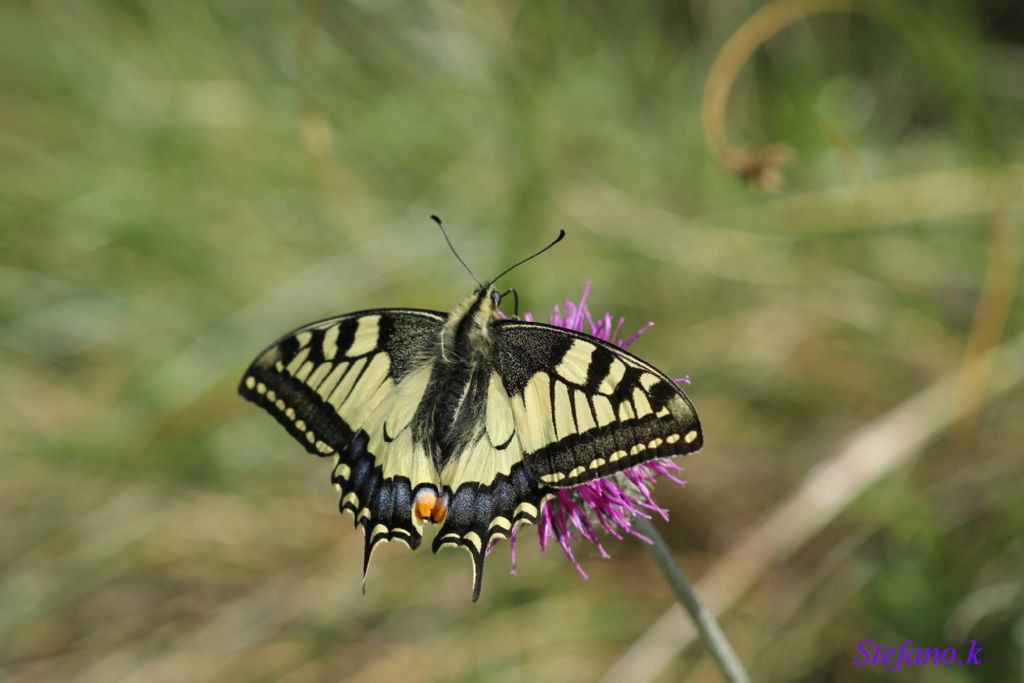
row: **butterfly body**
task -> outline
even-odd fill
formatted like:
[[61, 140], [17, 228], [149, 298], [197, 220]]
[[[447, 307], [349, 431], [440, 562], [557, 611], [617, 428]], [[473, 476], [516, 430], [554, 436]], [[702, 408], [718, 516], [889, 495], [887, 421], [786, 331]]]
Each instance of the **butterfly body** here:
[[311, 453], [336, 459], [332, 478], [341, 495], [340, 510], [352, 513], [365, 535], [364, 576], [374, 549], [384, 541], [399, 540], [415, 550], [421, 543], [424, 523], [438, 524], [432, 548], [461, 547], [469, 552], [474, 566], [474, 601], [479, 594], [485, 552], [494, 541], [508, 537], [516, 526], [537, 521], [541, 508], [558, 490], [610, 475], [650, 459], [693, 452], [702, 446], [700, 425], [691, 403], [679, 388], [659, 371], [622, 349], [581, 333], [539, 323], [503, 319], [496, 314], [500, 298], [491, 284], [482, 285], [450, 314], [410, 309], [383, 309], [349, 314], [307, 325], [281, 338], [262, 353], [244, 374], [239, 389], [242, 396], [266, 409]]
[[475, 438], [479, 438], [481, 400], [491, 369], [492, 339], [489, 326], [494, 318], [496, 292], [492, 286], [481, 287], [449, 315], [442, 330], [430, 378], [413, 425], [413, 438], [428, 451], [440, 473], [451, 459], [460, 455]]

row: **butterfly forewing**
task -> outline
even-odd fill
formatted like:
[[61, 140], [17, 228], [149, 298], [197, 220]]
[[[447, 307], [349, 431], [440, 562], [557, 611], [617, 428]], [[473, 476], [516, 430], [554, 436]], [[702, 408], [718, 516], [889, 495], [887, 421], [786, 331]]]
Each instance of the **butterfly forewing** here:
[[581, 333], [538, 323], [511, 321], [494, 324], [496, 361], [511, 401], [525, 465], [540, 484], [556, 488], [570, 487], [618, 472], [654, 458], [691, 453], [701, 448], [703, 438], [696, 412], [683, 392], [657, 369], [618, 347]]

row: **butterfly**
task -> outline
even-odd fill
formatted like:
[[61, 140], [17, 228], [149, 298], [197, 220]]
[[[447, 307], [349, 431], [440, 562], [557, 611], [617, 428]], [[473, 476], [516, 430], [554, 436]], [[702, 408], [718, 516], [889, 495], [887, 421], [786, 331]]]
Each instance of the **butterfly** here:
[[[580, 332], [498, 315], [502, 297], [494, 285], [498, 278], [553, 246], [564, 237], [564, 230], [552, 244], [484, 283], [450, 313], [415, 309], [375, 309], [346, 314], [311, 323], [286, 334], [264, 350], [246, 370], [238, 387], [241, 396], [268, 411], [311, 454], [334, 459], [332, 480], [340, 495], [340, 511], [351, 513], [364, 534], [363, 582], [375, 548], [387, 541], [398, 541], [415, 550], [421, 543], [425, 523], [437, 525], [432, 548], [461, 547], [473, 558], [473, 601], [479, 598], [485, 557], [491, 544], [508, 537], [516, 526], [536, 522], [545, 503], [563, 489], [608, 476], [652, 459], [691, 453], [702, 447], [703, 437], [696, 411], [685, 393], [661, 371], [623, 349]], [[434, 218], [451, 247], [441, 220]]]

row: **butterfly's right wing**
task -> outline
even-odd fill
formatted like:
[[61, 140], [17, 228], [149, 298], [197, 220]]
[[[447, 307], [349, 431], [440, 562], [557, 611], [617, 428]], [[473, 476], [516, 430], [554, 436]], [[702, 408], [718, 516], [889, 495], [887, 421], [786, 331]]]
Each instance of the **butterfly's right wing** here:
[[686, 454], [699, 450], [704, 440], [697, 414], [683, 391], [659, 370], [621, 348], [585, 334], [540, 323], [503, 320], [493, 325], [497, 365], [510, 400], [524, 465], [542, 487], [567, 488], [610, 475], [655, 458]]
[[341, 495], [340, 510], [352, 512], [356, 525], [363, 527], [366, 539], [364, 571], [376, 543], [397, 539], [414, 548], [421, 542], [420, 522], [413, 518], [413, 503], [418, 486], [438, 486], [436, 470], [427, 454], [414, 444], [409, 426], [425, 391], [432, 369], [433, 357], [446, 316], [437, 312], [406, 309], [384, 309], [349, 314], [304, 326], [282, 337], [260, 354], [245, 373], [239, 387], [240, 394], [273, 415], [308, 451], [319, 456], [335, 456], [336, 464], [332, 478]]

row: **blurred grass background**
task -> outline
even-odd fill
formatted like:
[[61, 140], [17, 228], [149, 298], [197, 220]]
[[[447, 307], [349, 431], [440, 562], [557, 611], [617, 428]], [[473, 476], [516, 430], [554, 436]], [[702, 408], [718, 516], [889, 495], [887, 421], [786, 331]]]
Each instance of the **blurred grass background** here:
[[[643, 643], [673, 598], [639, 542], [615, 543], [611, 561], [584, 550], [585, 583], [556, 550], [538, 556], [532, 530], [522, 536], [518, 577], [509, 576], [507, 546], [491, 556], [480, 603], [469, 602], [470, 570], [464, 554], [388, 547], [377, 553], [365, 595], [360, 594], [361, 535], [338, 515], [327, 464], [305, 455], [272, 420], [235, 396], [235, 382], [254, 354], [285, 330], [336, 313], [383, 305], [452, 309], [472, 287], [426, 216], [440, 213], [466, 260], [485, 277], [567, 228], [565, 244], [510, 277], [528, 311], [544, 312], [594, 279], [593, 307], [656, 324], [636, 350], [672, 375], [690, 374], [708, 445], [685, 463], [689, 487], [658, 490], [673, 519], [660, 525], [691, 577], [714, 571], [821, 466], [853, 467], [841, 449], [912, 397], [951, 377], [954, 389], [910, 416], [895, 433], [923, 431], [873, 484], [818, 492], [838, 513], [802, 536], [772, 540], [790, 551], [753, 559], [752, 582], [730, 602], [722, 624], [758, 681], [1021, 681], [1024, 658], [1024, 389], [1019, 383], [1024, 331], [1020, 280], [1024, 178], [1024, 13], [1014, 0], [853, 2], [662, 2], [595, 5], [488, 2], [465, 6], [441, 2], [140, 2], [7, 2], [0, 6], [0, 454], [0, 679], [7, 681], [592, 681], [611, 671], [631, 681], [720, 680], [699, 643], [661, 658]], [[985, 647], [981, 667], [888, 672], [851, 666], [858, 640], [960, 647], [974, 639]]]

